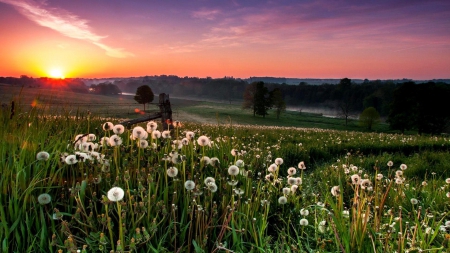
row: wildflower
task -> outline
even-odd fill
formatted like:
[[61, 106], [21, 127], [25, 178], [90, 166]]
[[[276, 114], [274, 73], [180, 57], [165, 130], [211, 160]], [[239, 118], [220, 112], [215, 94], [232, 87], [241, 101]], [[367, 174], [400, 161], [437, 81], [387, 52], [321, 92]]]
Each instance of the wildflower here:
[[44, 161], [48, 160], [50, 156], [48, 152], [42, 151], [41, 151], [37, 153], [36, 158], [38, 160], [44, 160]]
[[403, 181], [405, 181], [401, 178], [397, 177], [395, 180], [395, 183], [398, 184], [403, 184]]
[[303, 161], [302, 161], [298, 164], [298, 168], [303, 170], [307, 168], [306, 167]]
[[290, 187], [292, 193], [295, 193], [298, 188], [298, 185], [292, 185], [291, 188]]
[[379, 180], [381, 180], [383, 178], [383, 174], [377, 174], [377, 175], [376, 179]]
[[137, 126], [133, 128], [132, 132], [132, 136], [136, 139], [143, 139], [147, 138], [148, 135], [146, 131], [141, 126]]
[[211, 182], [207, 184], [207, 188], [212, 192], [216, 192], [218, 189], [217, 184], [216, 186], [215, 182]]
[[333, 186], [331, 189], [331, 194], [336, 197], [340, 195], [340, 190], [339, 186]]
[[141, 140], [138, 142], [138, 146], [143, 149], [147, 148], [148, 146], [148, 141], [146, 140]]
[[89, 139], [88, 138], [86, 135], [80, 134], [76, 136], [75, 139], [75, 144], [80, 144], [85, 142]]
[[412, 205], [416, 205], [418, 202], [418, 200], [414, 198], [411, 198], [410, 201]]
[[203, 162], [205, 166], [210, 164], [211, 163], [211, 159], [207, 156], [203, 156], [200, 160], [202, 161], [200, 162]]
[[153, 139], [159, 139], [161, 136], [161, 132], [157, 130], [153, 130], [155, 131], [152, 131], [152, 136], [151, 134], [152, 138]]
[[238, 153], [236, 149], [232, 149], [231, 151], [231, 155], [234, 156], [238, 155], [236, 154]]
[[425, 181], [423, 181], [422, 184], [422, 186], [427, 186], [427, 182]]
[[208, 185], [210, 183], [215, 183], [215, 179], [212, 177], [206, 177], [204, 181], [205, 185]]
[[242, 168], [244, 165], [244, 161], [240, 159], [236, 161], [235, 165], [239, 167], [240, 168]]
[[306, 209], [302, 208], [300, 211], [300, 214], [303, 216], [308, 216], [309, 215], [309, 211]]
[[278, 203], [282, 205], [286, 204], [287, 202], [287, 198], [285, 196], [281, 196], [278, 200]]
[[121, 134], [123, 133], [125, 129], [123, 125], [119, 124], [115, 125], [113, 128], [113, 132], [116, 134]]
[[272, 173], [276, 171], [277, 171], [278, 167], [276, 164], [271, 164], [268, 169], [268, 171]]
[[290, 167], [287, 171], [288, 175], [292, 176], [292, 175], [296, 174], [296, 169], [294, 167]]
[[110, 201], [116, 202], [122, 200], [125, 194], [123, 189], [119, 187], [113, 187], [108, 191], [107, 196]]
[[210, 142], [209, 138], [203, 135], [204, 136], [200, 136], [197, 140], [197, 143], [201, 146], [205, 146], [210, 144]]
[[77, 163], [78, 161], [75, 155], [69, 155], [65, 158], [65, 162], [69, 165], [71, 165]]
[[275, 160], [275, 164], [278, 165], [284, 164], [283, 163], [283, 159], [281, 158], [276, 158]]
[[365, 189], [371, 186], [372, 184], [369, 179], [364, 179], [362, 180], [361, 181], [361, 189]]
[[186, 138], [184, 138], [181, 140], [181, 144], [185, 146], [187, 146], [189, 144], [189, 140]]
[[295, 178], [297, 179], [297, 181], [296, 185], [301, 185], [302, 183], [302, 178], [300, 177]]
[[360, 176], [357, 174], [355, 174], [351, 176], [352, 185], [353, 184], [360, 184]]
[[191, 131], [187, 131], [189, 132], [186, 132], [186, 137], [188, 140], [192, 140], [195, 136], [195, 133]]
[[307, 226], [309, 223], [307, 219], [303, 218], [300, 220], [300, 225], [303, 226]]
[[289, 185], [296, 185], [297, 183], [297, 178], [293, 177], [289, 177], [287, 181]]
[[167, 174], [168, 176], [174, 178], [172, 177], [176, 177], [178, 173], [178, 169], [175, 167], [171, 167], [167, 169]]
[[87, 136], [89, 141], [91, 141], [91, 142], [96, 140], [96, 135], [91, 133], [92, 134], [88, 134], [88, 136]]
[[403, 171], [401, 170], [397, 170], [396, 173], [396, 177], [402, 177], [403, 175]]
[[147, 123], [147, 132], [150, 133], [156, 130], [157, 130], [157, 123], [155, 121], [151, 121]]
[[163, 134], [161, 134], [164, 139], [172, 138], [171, 137], [171, 135], [170, 130], [166, 130], [161, 133]]
[[228, 171], [229, 175], [234, 176], [238, 175], [239, 173], [239, 168], [237, 166], [233, 165], [231, 165], [228, 169]]
[[450, 192], [447, 192], [446, 195], [446, 197], [450, 198]]
[[195, 183], [191, 180], [187, 180], [184, 185], [187, 190], [193, 190], [195, 187]]
[[51, 197], [49, 194], [45, 193], [41, 194], [40, 194], [37, 199], [39, 203], [39, 204], [44, 205], [48, 204], [50, 203], [52, 198]]
[[323, 221], [319, 222], [318, 227], [319, 232], [321, 233], [325, 233], [326, 229], [326, 222], [325, 220], [321, 220]]
[[173, 126], [177, 128], [181, 127], [182, 125], [180, 121], [176, 120], [177, 121], [173, 122]]
[[218, 166], [220, 164], [220, 160], [216, 157], [212, 157], [210, 161], [212, 166]]
[[109, 139], [110, 146], [120, 146], [122, 143], [122, 138], [117, 135], [112, 135]]
[[114, 126], [113, 123], [109, 122], [107, 122], [103, 124], [103, 130], [106, 131], [112, 130]]
[[407, 165], [405, 164], [401, 164], [400, 167], [401, 170], [406, 170], [407, 169]]
[[388, 167], [392, 167], [393, 166], [393, 162], [392, 161], [388, 161], [387, 165]]
[[446, 178], [448, 179], [445, 179], [445, 182], [448, 184], [450, 184], [450, 178]]
[[291, 188], [287, 187], [286, 187], [282, 189], [282, 191], [284, 195], [288, 195], [291, 191]]

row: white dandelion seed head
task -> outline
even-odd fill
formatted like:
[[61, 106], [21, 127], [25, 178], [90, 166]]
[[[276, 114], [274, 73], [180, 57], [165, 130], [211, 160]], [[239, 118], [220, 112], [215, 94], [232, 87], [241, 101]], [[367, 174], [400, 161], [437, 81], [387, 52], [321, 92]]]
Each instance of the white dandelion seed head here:
[[137, 126], [133, 128], [132, 132], [132, 136], [136, 139], [146, 139], [148, 136], [148, 134], [144, 128], [140, 126]]
[[392, 161], [388, 161], [387, 165], [388, 167], [392, 167], [393, 166], [393, 162]]
[[292, 167], [290, 167], [287, 171], [288, 175], [292, 176], [292, 175], [296, 174], [296, 168]]
[[110, 201], [116, 202], [122, 200], [125, 194], [124, 190], [122, 188], [118, 187], [113, 187], [107, 192], [107, 196]]
[[110, 146], [120, 146], [122, 143], [122, 138], [119, 136], [115, 134], [115, 135], [110, 136], [109, 140]]
[[307, 226], [309, 223], [307, 219], [303, 218], [300, 220], [300, 225], [303, 226]]
[[282, 205], [283, 205], [287, 203], [287, 198], [285, 196], [281, 196], [280, 198], [279, 196], [278, 203]]
[[190, 180], [187, 180], [184, 184], [185, 188], [190, 191], [191, 189], [192, 191], [195, 187], [195, 185], [194, 181]]
[[235, 165], [231, 165], [228, 169], [228, 171], [229, 175], [234, 176], [238, 175], [240, 170], [239, 167], [238, 167]]
[[105, 122], [107, 123], [104, 123], [102, 127], [104, 131], [108, 131], [113, 130], [114, 124], [110, 122]]
[[275, 164], [278, 165], [282, 165], [283, 163], [283, 159], [281, 158], [276, 158], [275, 160]]
[[119, 135], [123, 133], [125, 130], [124, 126], [120, 124], [118, 124], [113, 127], [113, 131], [114, 133]]
[[152, 138], [153, 139], [157, 139], [161, 138], [161, 132], [157, 130], [154, 130], [154, 132], [153, 130], [151, 134]]
[[291, 188], [289, 187], [284, 187], [282, 190], [283, 194], [286, 195], [290, 194], [291, 192]]
[[400, 167], [401, 170], [406, 170], [407, 169], [407, 165], [405, 164], [401, 164]]
[[164, 139], [166, 139], [171, 138], [171, 134], [170, 130], [166, 130], [162, 132], [161, 135]]
[[243, 160], [240, 159], [236, 161], [235, 165], [239, 167], [240, 168], [241, 168], [245, 165]]
[[331, 189], [331, 194], [335, 197], [340, 196], [340, 187], [338, 186], [333, 186]]
[[66, 164], [71, 165], [77, 163], [78, 161], [75, 155], [69, 155], [65, 157], [65, 160]]
[[173, 178], [177, 176], [178, 172], [178, 169], [175, 167], [171, 167], [167, 169], [167, 174], [168, 176]]
[[41, 151], [37, 153], [36, 156], [36, 160], [42, 161], [40, 160], [46, 161], [48, 160], [50, 156], [48, 152], [44, 151]]
[[138, 145], [140, 148], [144, 149], [148, 147], [148, 141], [146, 140], [139, 140]]
[[45, 205], [50, 203], [52, 199], [50, 195], [46, 193], [42, 193], [44, 194], [40, 194], [37, 199], [39, 204], [44, 205]]
[[198, 146], [199, 145], [203, 147], [204, 146], [209, 146], [210, 144], [210, 139], [207, 137], [203, 135], [201, 136], [197, 139]]
[[195, 133], [191, 131], [187, 131], [185, 136], [187, 136], [185, 137], [189, 140], [191, 140], [195, 137]]
[[298, 168], [302, 170], [305, 170], [306, 168], [305, 164], [302, 160], [298, 165]]
[[302, 208], [300, 211], [300, 214], [303, 216], [308, 216], [309, 215], [309, 211], [306, 209]]

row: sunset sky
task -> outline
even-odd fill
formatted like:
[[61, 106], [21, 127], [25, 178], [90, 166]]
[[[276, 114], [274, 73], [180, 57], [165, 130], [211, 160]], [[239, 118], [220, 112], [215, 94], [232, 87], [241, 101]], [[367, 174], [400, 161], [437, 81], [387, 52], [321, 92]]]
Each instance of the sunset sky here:
[[0, 76], [54, 76], [94, 78], [157, 75], [171, 75], [205, 77], [209, 76], [214, 78], [228, 76], [246, 78], [253, 76], [293, 77], [302, 78], [343, 78], [394, 79], [407, 78], [423, 80], [439, 78], [450, 78], [450, 0], [357, 1], [353, 0], [269, 1], [209, 0], [187, 1], [175, 0], [78, 0], [74, 1], [38, 0], [0, 0]]

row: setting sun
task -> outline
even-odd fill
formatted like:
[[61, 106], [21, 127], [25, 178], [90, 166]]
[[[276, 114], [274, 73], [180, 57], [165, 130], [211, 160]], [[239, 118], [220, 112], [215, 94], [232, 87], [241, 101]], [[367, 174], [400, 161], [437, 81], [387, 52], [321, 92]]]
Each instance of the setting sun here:
[[61, 70], [59, 69], [53, 69], [49, 71], [49, 76], [52, 78], [64, 79], [65, 78]]

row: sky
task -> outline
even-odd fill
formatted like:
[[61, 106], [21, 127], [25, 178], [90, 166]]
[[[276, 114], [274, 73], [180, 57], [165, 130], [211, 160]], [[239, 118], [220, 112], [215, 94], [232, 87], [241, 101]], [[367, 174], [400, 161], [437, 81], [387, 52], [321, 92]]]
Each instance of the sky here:
[[0, 76], [65, 77], [99, 78], [156, 75], [169, 75], [219, 78], [223, 77], [248, 78], [252, 76], [303, 78], [403, 79], [426, 80], [444, 78], [450, 78], [450, 0], [366, 0], [289, 0], [272, 1], [256, 0], [241, 1], [237, 0], [80, 0], [75, 1], [47, 0], [0, 0]]

